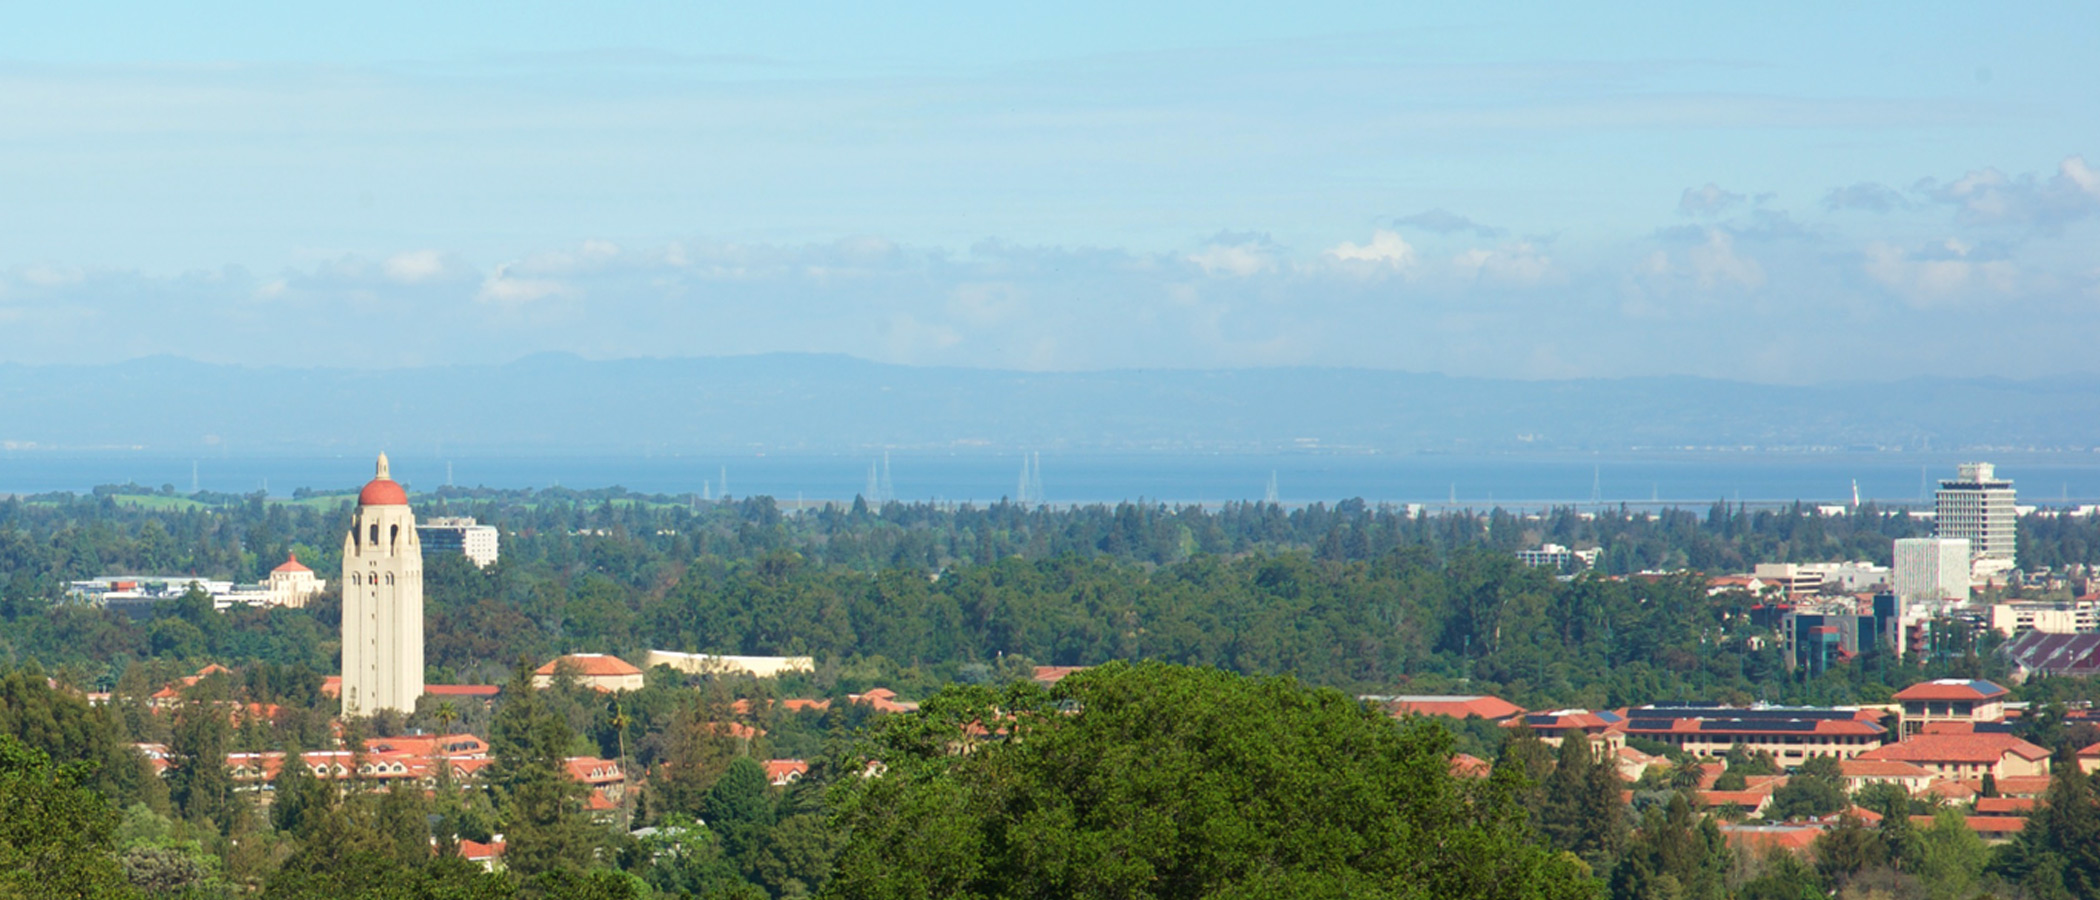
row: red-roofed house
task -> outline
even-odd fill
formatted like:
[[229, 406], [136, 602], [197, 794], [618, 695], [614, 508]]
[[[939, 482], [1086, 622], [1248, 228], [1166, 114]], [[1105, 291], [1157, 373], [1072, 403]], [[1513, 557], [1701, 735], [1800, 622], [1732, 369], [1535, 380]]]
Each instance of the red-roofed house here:
[[2100, 769], [2100, 742], [2079, 750], [2077, 756], [2080, 769], [2089, 774]]
[[1548, 745], [1558, 747], [1566, 735], [1580, 732], [1590, 739], [1594, 753], [1616, 754], [1617, 750], [1624, 746], [1623, 717], [1611, 711], [1594, 711], [1583, 709], [1565, 709], [1528, 714], [1503, 721], [1504, 727], [1515, 727], [1520, 723], [1526, 725]]
[[1718, 827], [1729, 846], [1744, 850], [1759, 857], [1775, 847], [1781, 848], [1796, 854], [1806, 854], [1816, 838], [1825, 830], [1819, 826], [1787, 825], [1723, 825]]
[[1979, 815], [2026, 815], [2032, 812], [2037, 804], [2037, 799], [2032, 797], [2001, 797], [1978, 797], [1975, 802], [1975, 812]]
[[1902, 733], [1906, 735], [1922, 733], [1928, 723], [1949, 722], [1972, 723], [1985, 722], [2002, 722], [2005, 718], [2005, 702], [2010, 695], [2007, 689], [1988, 681], [1965, 679], [1939, 679], [1911, 685], [1893, 696], [1902, 707]]
[[1032, 673], [1032, 680], [1046, 687], [1057, 683], [1071, 674], [1090, 668], [1089, 666], [1035, 666]]
[[1870, 784], [1884, 783], [1895, 784], [1914, 794], [1924, 791], [1938, 777], [1934, 771], [1908, 761], [1855, 758], [1841, 761], [1840, 766], [1849, 791], [1856, 791]]
[[806, 761], [797, 759], [774, 759], [765, 761], [765, 770], [770, 783], [778, 787], [784, 787], [801, 779], [808, 771], [810, 767]]
[[594, 813], [607, 814], [617, 810], [624, 796], [626, 787], [626, 777], [617, 761], [588, 757], [572, 757], [565, 760], [565, 769], [571, 778], [590, 786], [592, 792], [586, 797], [588, 810]]
[[493, 835], [490, 842], [484, 843], [463, 839], [459, 841], [459, 855], [468, 862], [478, 864], [486, 871], [495, 872], [502, 869], [502, 857], [505, 851], [505, 844], [502, 835]]
[[1492, 722], [1504, 722], [1525, 712], [1521, 707], [1500, 698], [1489, 695], [1396, 695], [1364, 698], [1381, 704], [1389, 714], [1395, 717], [1410, 715], [1438, 716], [1459, 719], [1476, 717]]
[[918, 704], [896, 700], [896, 693], [886, 688], [877, 687], [861, 694], [848, 694], [848, 700], [853, 703], [869, 705], [879, 712], [891, 713], [912, 712], [918, 710]]
[[1467, 778], [1486, 778], [1491, 774], [1492, 766], [1486, 761], [1472, 755], [1463, 753], [1457, 753], [1450, 760], [1450, 774], [1456, 777]]
[[544, 688], [552, 684], [558, 672], [565, 671], [572, 673], [578, 684], [607, 692], [642, 689], [645, 680], [642, 670], [616, 657], [604, 654], [572, 654], [559, 657], [535, 670], [532, 682], [536, 688]]
[[1971, 734], [1917, 734], [1898, 743], [1882, 746], [1860, 755], [1861, 759], [1909, 762], [1946, 777], [1965, 778], [1989, 774], [2000, 781], [2010, 777], [2046, 775], [2047, 750], [2011, 735], [1999, 733], [1975, 733]]

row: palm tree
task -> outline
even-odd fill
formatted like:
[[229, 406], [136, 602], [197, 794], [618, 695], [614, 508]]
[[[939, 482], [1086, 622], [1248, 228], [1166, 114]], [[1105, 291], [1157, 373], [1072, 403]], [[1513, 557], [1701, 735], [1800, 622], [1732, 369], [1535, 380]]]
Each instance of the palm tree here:
[[624, 828], [632, 825], [632, 799], [635, 788], [627, 757], [626, 746], [626, 735], [632, 720], [616, 698], [613, 702], [613, 714], [609, 723], [615, 728], [618, 739], [619, 764], [623, 776], [627, 781], [627, 786], [621, 797], [621, 808]]
[[444, 700], [437, 704], [432, 713], [432, 717], [437, 723], [441, 734], [449, 732], [451, 724], [461, 719], [460, 713], [451, 700]]

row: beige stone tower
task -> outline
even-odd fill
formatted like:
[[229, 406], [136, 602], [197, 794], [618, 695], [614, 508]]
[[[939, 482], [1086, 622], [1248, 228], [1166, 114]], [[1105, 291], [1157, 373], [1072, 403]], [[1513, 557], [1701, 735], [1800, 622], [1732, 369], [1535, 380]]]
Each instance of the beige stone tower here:
[[378, 456], [375, 478], [360, 491], [358, 505], [342, 554], [342, 711], [344, 715], [371, 715], [384, 709], [411, 712], [424, 690], [424, 638], [422, 560], [415, 523], [404, 488], [390, 478], [387, 456]]

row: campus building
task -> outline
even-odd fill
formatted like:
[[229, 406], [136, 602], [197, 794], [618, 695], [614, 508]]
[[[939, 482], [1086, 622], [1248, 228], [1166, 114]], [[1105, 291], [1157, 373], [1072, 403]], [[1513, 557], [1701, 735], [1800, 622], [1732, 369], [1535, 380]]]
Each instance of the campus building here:
[[1721, 757], [1738, 743], [1753, 751], [1769, 752], [1781, 766], [1793, 766], [1812, 756], [1831, 756], [1846, 760], [1883, 746], [1888, 736], [1877, 711], [1852, 707], [1792, 707], [1772, 706], [1730, 707], [1709, 703], [1643, 706], [1628, 710], [1623, 732], [1628, 737], [1643, 737], [1674, 746], [1693, 756]]
[[1893, 587], [1896, 594], [1910, 605], [1948, 605], [1965, 603], [1969, 601], [1971, 577], [1971, 549], [1966, 539], [1954, 537], [1904, 538], [1894, 541]]
[[1993, 463], [1964, 463], [1959, 466], [1957, 477], [1941, 481], [1935, 502], [1936, 532], [1939, 538], [1967, 540], [1970, 548], [1973, 575], [1986, 575], [2013, 569], [2016, 557], [2016, 528], [2015, 491], [2011, 480], [1996, 478]]
[[417, 532], [424, 551], [428, 553], [457, 553], [465, 556], [479, 567], [485, 568], [495, 563], [499, 556], [499, 537], [497, 529], [493, 526], [479, 524], [473, 517], [437, 517], [417, 525]]
[[342, 662], [341, 711], [346, 716], [374, 714], [383, 710], [410, 712], [424, 691], [424, 606], [421, 551], [414, 518], [404, 488], [390, 478], [387, 456], [378, 456], [375, 478], [363, 487], [342, 553]]

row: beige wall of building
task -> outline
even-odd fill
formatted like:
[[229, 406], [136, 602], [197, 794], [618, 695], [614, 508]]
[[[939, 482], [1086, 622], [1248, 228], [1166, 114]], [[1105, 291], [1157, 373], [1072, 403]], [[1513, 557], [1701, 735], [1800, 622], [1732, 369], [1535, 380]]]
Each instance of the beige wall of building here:
[[407, 503], [405, 491], [391, 479], [385, 454], [378, 458], [375, 478], [363, 489], [350, 531], [345, 535], [342, 559], [342, 714], [367, 716], [385, 709], [410, 713], [423, 692], [424, 644], [422, 561], [413, 514]]

